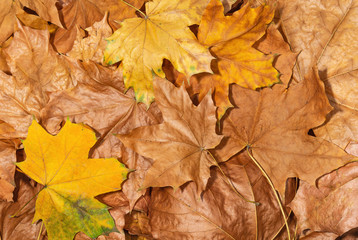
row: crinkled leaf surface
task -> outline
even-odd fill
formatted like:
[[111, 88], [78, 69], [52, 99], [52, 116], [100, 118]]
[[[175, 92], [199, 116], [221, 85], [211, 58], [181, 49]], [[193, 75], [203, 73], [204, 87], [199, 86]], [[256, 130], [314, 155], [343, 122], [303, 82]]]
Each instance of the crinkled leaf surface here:
[[[114, 30], [118, 29], [121, 25], [121, 21], [128, 18], [136, 17], [136, 9], [130, 7], [126, 4], [120, 0], [103, 0], [99, 1], [93, 0], [89, 0], [92, 2], [98, 7], [103, 14], [105, 14], [105, 12], [109, 12], [109, 20], [108, 18], [109, 23], [114, 29]], [[126, 0], [126, 2], [130, 4], [136, 8], [139, 9], [141, 8], [145, 1], [146, 0]]]
[[188, 26], [199, 23], [201, 15], [207, 4], [207, 0], [175, 0], [171, 1], [155, 0], [146, 3], [146, 16], [143, 18], [131, 18], [123, 21], [120, 28], [109, 38], [107, 48], [105, 51], [104, 62], [108, 64], [112, 64], [121, 61], [123, 65], [123, 75], [126, 88], [132, 87], [135, 92], [137, 101], [145, 103], [148, 106], [154, 100], [153, 89], [153, 73], [161, 77], [165, 76], [162, 69], [163, 58], [168, 59], [178, 71], [184, 73], [187, 77], [200, 72], [211, 72], [210, 67], [210, 62], [213, 58], [210, 54], [207, 48], [200, 44]]
[[280, 9], [282, 17], [282, 24], [292, 49], [297, 52], [301, 52], [299, 56], [297, 65], [294, 69], [294, 77], [296, 81], [301, 81], [303, 75], [309, 71], [308, 66], [313, 63], [317, 64], [321, 79], [325, 82], [327, 95], [334, 109], [329, 115], [326, 124], [314, 131], [316, 135], [334, 143], [345, 149], [350, 142], [357, 142], [358, 136], [358, 113], [357, 109], [358, 99], [358, 55], [356, 54], [358, 51], [358, 33], [356, 30], [358, 26], [357, 18], [358, 14], [358, 0], [329, 0], [313, 1], [297, 0], [288, 2], [281, 1], [281, 5]]
[[27, 7], [35, 11], [39, 16], [45, 20], [53, 23], [60, 27], [62, 27], [62, 25], [57, 7], [56, 6], [57, 0], [18, 0], [22, 5]]
[[290, 177], [298, 177], [313, 184], [318, 177], [341, 166], [353, 158], [335, 145], [322, 139], [313, 137], [308, 135], [309, 129], [323, 123], [326, 115], [331, 109], [324, 91], [323, 83], [319, 79], [316, 71], [312, 70], [301, 83], [287, 89], [284, 85], [276, 85], [271, 89], [264, 89], [259, 92], [247, 89], [234, 85], [232, 89], [232, 94], [235, 104], [238, 108], [233, 109], [223, 122], [223, 134], [229, 138], [226, 144], [221, 150], [221, 155], [224, 160], [247, 146], [252, 150], [254, 156], [267, 173], [282, 196], [285, 189], [286, 179]]
[[222, 4], [219, 0], [212, 0], [205, 10], [199, 27], [198, 38], [201, 43], [209, 47], [214, 56], [217, 57], [217, 63], [218, 71], [213, 71], [218, 75], [211, 78], [206, 76], [203, 80], [199, 80], [199, 84], [205, 86], [198, 89], [204, 89], [211, 88], [215, 94], [215, 103], [219, 108], [218, 113], [219, 119], [225, 113], [226, 109], [232, 106], [228, 98], [228, 88], [231, 83], [235, 83], [241, 86], [253, 89], [266, 86], [270, 86], [275, 83], [279, 82], [277, 70], [272, 65], [273, 59], [273, 55], [266, 55], [251, 46], [264, 35], [268, 24], [272, 21], [274, 12], [271, 6], [262, 6], [255, 8], [250, 8], [248, 3], [238, 11], [229, 16], [224, 16], [224, 8]]
[[7, 140], [3, 140], [1, 141], [0, 142], [0, 200], [12, 201], [13, 199], [13, 193], [15, 186], [14, 173], [15, 175], [16, 150], [19, 144], [15, 141]]
[[333, 172], [319, 179], [318, 184], [318, 188], [302, 181], [296, 196], [290, 205], [298, 219], [298, 233], [303, 236], [315, 231], [320, 232], [334, 233], [340, 235], [341, 235], [350, 230], [357, 227], [358, 223], [357, 215], [358, 213], [357, 204], [358, 188], [358, 163], [352, 163]]
[[286, 43], [278, 29], [279, 26], [272, 24], [267, 28], [267, 33], [260, 41], [255, 44], [259, 50], [267, 54], [273, 54], [278, 55], [273, 64], [274, 67], [279, 71], [280, 75], [280, 79], [283, 84], [288, 85], [291, 79], [292, 74], [292, 70], [296, 62], [296, 58], [298, 54], [291, 51], [290, 46]]
[[239, 192], [248, 199], [260, 202], [259, 206], [246, 202], [235, 193], [228, 183], [228, 179], [222, 175], [218, 168], [211, 168], [211, 177], [205, 190], [199, 199], [195, 184], [192, 182], [174, 191], [169, 188], [154, 188], [149, 208], [150, 223], [152, 228], [152, 234], [157, 239], [242, 239], [243, 235], [247, 239], [271, 239], [278, 232], [279, 232], [283, 222], [275, 197], [266, 180], [260, 171], [244, 152], [238, 155], [221, 165], [222, 169]]
[[107, 19], [109, 14], [105, 14], [104, 18], [100, 22], [96, 22], [90, 27], [86, 29], [88, 36], [84, 37], [82, 32], [78, 27], [77, 32], [77, 37], [72, 48], [70, 52], [67, 53], [68, 56], [85, 61], [89, 61], [90, 60], [94, 61], [98, 63], [102, 63], [103, 59], [103, 53], [107, 43], [105, 40], [105, 38], [109, 37], [112, 33], [111, 27], [108, 24]]
[[100, 11], [95, 4], [88, 0], [74, 0], [76, 1], [71, 1], [60, 10], [62, 17], [63, 15], [64, 27], [66, 28], [59, 28], [56, 32], [54, 36], [53, 42], [58, 52], [66, 53], [72, 49], [75, 40], [77, 35], [77, 27], [84, 29], [93, 25], [96, 21], [100, 21], [103, 17], [103, 15]]
[[220, 143], [222, 136], [218, 136], [215, 132], [216, 119], [215, 116], [215, 108], [209, 94], [196, 108], [192, 103], [184, 87], [178, 89], [168, 81], [161, 79], [156, 79], [154, 83], [154, 87], [158, 105], [163, 114], [164, 123], [157, 125], [141, 127], [135, 129], [128, 134], [121, 135], [117, 135], [123, 144], [146, 157], [151, 158], [155, 161], [152, 166], [148, 171], [142, 187], [145, 188], [151, 186], [155, 187], [170, 186], [176, 188], [189, 181], [195, 181], [198, 187], [198, 192], [203, 191], [210, 176], [210, 166], [214, 165], [215, 161], [208, 155], [207, 149], [213, 148]]
[[[34, 187], [33, 182], [29, 181], [28, 177], [22, 174], [16, 174], [16, 184], [15, 197], [14, 202], [8, 202], [0, 201], [0, 224], [1, 240], [21, 240], [25, 239], [32, 240], [38, 240], [39, 233], [42, 223], [39, 222], [31, 225], [35, 212], [35, 201], [30, 200], [37, 195], [35, 194], [40, 190], [40, 186]], [[23, 207], [24, 207], [21, 212], [17, 217], [9, 217], [19, 211]], [[43, 240], [46, 238], [42, 235], [39, 239]]]
[[[17, 30], [16, 23], [16, 19], [18, 19], [24, 24], [33, 28], [38, 29], [44, 29], [48, 30], [49, 26], [46, 21], [35, 15], [29, 14], [22, 10], [22, 2], [29, 2], [26, 0], [21, 0], [21, 4], [19, 0], [1, 0], [0, 19], [0, 43], [5, 41]], [[55, 5], [52, 6], [55, 7]]]
[[128, 170], [116, 158], [100, 159], [88, 159], [88, 153], [90, 148], [95, 144], [96, 140], [94, 132], [83, 125], [77, 124], [73, 124], [69, 120], [55, 137], [49, 134], [34, 120], [29, 129], [28, 135], [26, 139], [23, 143], [26, 155], [26, 161], [16, 164], [22, 171], [37, 182], [45, 186], [38, 195], [36, 202], [36, 211], [33, 222], [42, 219], [46, 227], [49, 239], [57, 239], [72, 240], [74, 236], [77, 232], [81, 231], [93, 238], [105, 233], [115, 230], [114, 222], [105, 205], [94, 199], [94, 196], [107, 192], [115, 191], [121, 189], [121, 184], [126, 178]]
[[25, 137], [28, 129], [34, 116], [40, 119], [40, 110], [45, 106], [48, 101], [48, 93], [73, 87], [76, 83], [68, 71], [67, 61], [61, 56], [57, 55], [49, 43], [49, 35], [48, 31], [42, 30], [35, 30], [28, 27], [19, 26], [19, 30], [15, 34], [10, 46], [3, 50], [8, 65], [12, 76], [0, 71], [0, 101], [1, 105], [0, 114], [0, 119], [13, 126], [17, 133], [12, 133], [17, 137]]

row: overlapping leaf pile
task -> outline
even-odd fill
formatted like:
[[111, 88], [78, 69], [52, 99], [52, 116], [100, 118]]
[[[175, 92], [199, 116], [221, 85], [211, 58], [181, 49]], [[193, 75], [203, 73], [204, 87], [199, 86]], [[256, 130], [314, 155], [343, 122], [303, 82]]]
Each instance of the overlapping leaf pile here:
[[0, 5], [0, 240], [31, 239], [103, 239], [351, 239], [358, 238], [358, 166], [355, 162], [358, 155], [358, 114], [357, 110], [358, 60], [358, 0], [283, 1], [181, 0], [3, 0]]

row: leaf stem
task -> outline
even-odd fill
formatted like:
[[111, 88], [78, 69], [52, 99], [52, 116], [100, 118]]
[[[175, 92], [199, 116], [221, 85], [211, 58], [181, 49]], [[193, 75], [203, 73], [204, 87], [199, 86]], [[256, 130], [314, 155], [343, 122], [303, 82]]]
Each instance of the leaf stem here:
[[38, 192], [26, 202], [24, 206], [23, 206], [14, 214], [9, 217], [13, 218], [18, 217], [18, 215], [31, 201], [40, 193], [42, 189]]
[[249, 148], [251, 147], [249, 146], [247, 146], [247, 152], [252, 161], [253, 161], [260, 170], [267, 180], [273, 191], [280, 208], [283, 218], [285, 223], [288, 236], [288, 240], [291, 240], [291, 236], [288, 223], [286, 217], [286, 215], [284, 211], [282, 203], [275, 188], [273, 183], [270, 178], [267, 174], [266, 172], [259, 163], [253, 156], [250, 152]]
[[225, 178], [226, 179], [226, 183], [230, 186], [237, 195], [245, 201], [251, 203], [256, 204], [254, 205], [258, 206], [261, 204], [258, 202], [246, 199], [243, 195], [239, 193], [235, 186], [233, 184], [231, 180], [224, 172], [220, 166], [215, 158], [210, 151], [206, 150], [212, 158], [214, 161], [215, 166], [218, 167], [218, 168], [222, 174]]
[[134, 9], [143, 15], [146, 20], [148, 17], [146, 14], [139, 9], [127, 2], [123, 0], [119, 0], [122, 2]]
[[40, 230], [38, 235], [37, 240], [39, 240], [42, 232], [43, 224], [44, 224], [42, 220], [41, 222], [41, 225]]

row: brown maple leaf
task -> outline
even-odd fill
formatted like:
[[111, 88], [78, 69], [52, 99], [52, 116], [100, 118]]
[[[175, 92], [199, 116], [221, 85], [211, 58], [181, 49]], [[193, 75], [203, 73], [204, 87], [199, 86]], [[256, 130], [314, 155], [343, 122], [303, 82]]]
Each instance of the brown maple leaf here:
[[218, 151], [224, 161], [233, 154], [249, 146], [254, 156], [273, 182], [278, 191], [283, 195], [285, 188], [286, 179], [290, 177], [298, 177], [313, 184], [318, 177], [335, 169], [350, 161], [352, 157], [336, 146], [322, 139], [316, 138], [308, 135], [308, 130], [323, 123], [326, 115], [331, 109], [324, 91], [323, 84], [320, 80], [315, 70], [312, 70], [305, 80], [287, 89], [284, 85], [277, 85], [270, 89], [263, 89], [259, 92], [245, 89], [234, 85], [232, 89], [232, 96], [236, 106], [223, 121], [223, 134], [228, 137], [226, 145]]
[[[86, 33], [82, 31], [77, 26], [77, 36], [73, 46], [71, 50], [66, 54], [72, 58], [79, 59], [84, 61], [88, 61], [90, 60], [94, 61], [98, 63], [103, 63], [103, 52], [106, 47], [107, 43], [104, 39], [108, 37], [113, 33], [111, 29], [107, 22], [108, 14], [107, 12], [100, 22], [96, 22], [90, 27], [85, 29]], [[87, 32], [88, 36], [86, 38], [85, 36]]]
[[[42, 6], [42, 11], [37, 8], [39, 5], [37, 4], [43, 0], [28, 1], [30, 0], [4, 0], [1, 2], [0, 19], [0, 43], [6, 41], [17, 29], [16, 21], [19, 20], [25, 25], [37, 29], [47, 30], [54, 29], [54, 26], [49, 25], [47, 21], [51, 21], [58, 26], [62, 26], [60, 22], [57, 10], [55, 4], [55, 0], [45, 0], [47, 7]], [[23, 10], [24, 5], [29, 8], [33, 10], [38, 11], [38, 15], [30, 14]], [[37, 16], [40, 15], [41, 17]]]
[[209, 94], [204, 98], [198, 107], [193, 105], [184, 87], [176, 89], [174, 85], [167, 81], [162, 79], [156, 79], [154, 83], [154, 91], [156, 96], [158, 105], [163, 114], [164, 122], [161, 124], [137, 128], [133, 130], [128, 134], [122, 135], [117, 135], [123, 144], [144, 156], [153, 159], [154, 163], [147, 173], [142, 188], [146, 188], [150, 186], [158, 187], [169, 186], [176, 188], [189, 181], [196, 181], [200, 193], [204, 190], [210, 174], [209, 167], [217, 163], [208, 154], [207, 149], [211, 149], [220, 143], [222, 137], [215, 134], [215, 108]]
[[66, 4], [60, 11], [61, 15], [63, 16], [64, 28], [60, 28], [55, 32], [54, 37], [53, 43], [56, 48], [58, 52], [65, 53], [71, 50], [77, 34], [77, 27], [84, 29], [89, 27], [97, 21], [99, 21], [103, 18], [103, 14], [100, 11], [95, 4], [88, 0], [74, 0]]
[[211, 176], [206, 189], [199, 199], [195, 184], [192, 182], [181, 187], [175, 191], [169, 188], [153, 188], [149, 210], [150, 222], [153, 236], [157, 239], [267, 239], [271, 239], [277, 235], [284, 223], [277, 203], [274, 195], [268, 183], [260, 171], [245, 152], [238, 155], [221, 165], [222, 169], [239, 192], [248, 199], [254, 200], [260, 202], [259, 207], [247, 202], [238, 196], [228, 184], [228, 179], [222, 175], [218, 168], [211, 168]]
[[358, 68], [358, 40], [357, 42], [358, 34], [357, 30], [358, 0], [343, 1], [333, 0], [323, 0], [312, 2], [301, 0], [296, 0], [288, 2], [280, 0], [279, 9], [281, 13], [282, 25], [288, 41], [295, 52], [301, 52], [298, 58], [297, 66], [294, 69], [294, 80], [298, 82], [302, 80], [305, 73], [309, 71], [310, 64], [317, 64], [320, 75], [326, 86], [326, 92], [331, 104], [335, 108], [328, 116], [326, 124], [314, 130], [316, 135], [334, 143], [344, 149], [352, 142], [357, 144], [358, 138], [358, 117], [357, 98], [358, 94], [357, 90]]
[[73, 87], [77, 81], [72, 77], [68, 71], [68, 61], [54, 51], [49, 43], [49, 32], [46, 30], [35, 30], [28, 27], [24, 27], [19, 24], [19, 29], [15, 34], [10, 46], [2, 50], [5, 56], [11, 75], [4, 72], [0, 71], [1, 86], [0, 91], [0, 102], [3, 106], [0, 110], [0, 119], [11, 125], [17, 131], [11, 134], [12, 137], [25, 137], [28, 129], [34, 116], [40, 120], [40, 110], [45, 106], [48, 101], [48, 93], [50, 92], [62, 90]]
[[357, 215], [358, 215], [357, 203], [358, 189], [357, 191], [358, 181], [358, 163], [352, 163], [335, 171], [323, 177], [318, 180], [318, 188], [303, 181], [301, 183], [295, 199], [291, 202], [290, 206], [293, 210], [298, 220], [298, 234], [303, 236], [314, 232], [323, 232], [332, 233], [337, 235], [341, 235], [354, 228], [358, 225]]

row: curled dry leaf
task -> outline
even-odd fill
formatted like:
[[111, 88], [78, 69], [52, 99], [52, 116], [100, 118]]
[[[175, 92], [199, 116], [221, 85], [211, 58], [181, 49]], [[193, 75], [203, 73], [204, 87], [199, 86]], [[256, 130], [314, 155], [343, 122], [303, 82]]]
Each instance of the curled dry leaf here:
[[232, 88], [232, 95], [235, 105], [239, 107], [234, 109], [223, 119], [223, 134], [228, 137], [226, 144], [217, 151], [221, 159], [225, 160], [235, 153], [249, 146], [258, 162], [265, 170], [279, 192], [283, 196], [285, 188], [286, 179], [290, 177], [297, 177], [313, 184], [318, 177], [339, 167], [353, 159], [351, 155], [346, 154], [343, 150], [325, 140], [308, 135], [308, 130], [323, 123], [326, 115], [331, 109], [324, 91], [324, 87], [315, 70], [311, 70], [304, 81], [287, 89], [284, 85], [277, 84], [271, 89], [263, 89], [259, 92], [245, 89], [235, 85]]
[[297, 0], [288, 2], [281, 1], [280, 7], [282, 22], [288, 41], [295, 52], [301, 51], [296, 68], [294, 70], [294, 76], [297, 81], [301, 80], [303, 75], [309, 71], [308, 67], [313, 63], [317, 64], [321, 79], [325, 82], [327, 95], [334, 109], [328, 116], [326, 123], [315, 130], [315, 134], [344, 148], [352, 141], [357, 141], [358, 137], [358, 114], [357, 110], [358, 96], [357, 88], [358, 78], [358, 40], [357, 42], [358, 34], [356, 30], [358, 27], [357, 17], [358, 13], [358, 0], [352, 0], [343, 1], [335, 0], [328, 0], [314, 1]]
[[244, 235], [246, 239], [270, 239], [276, 235], [280, 230], [283, 224], [283, 220], [274, 195], [266, 180], [262, 175], [260, 171], [250, 160], [245, 152], [236, 156], [222, 165], [223, 170], [237, 190], [246, 198], [260, 202], [259, 206], [246, 202], [235, 193], [227, 183], [228, 179], [223, 176], [217, 168], [211, 168], [211, 176], [206, 189], [199, 199], [195, 184], [191, 182], [174, 191], [169, 188], [154, 188], [149, 208], [150, 223], [152, 228], [152, 233], [155, 239], [242, 239]]
[[298, 219], [298, 233], [303, 236], [311, 232], [326, 232], [341, 235], [352, 229], [356, 228], [358, 225], [357, 213], [358, 215], [357, 203], [358, 189], [357, 191], [358, 179], [358, 163], [352, 163], [333, 172], [324, 176], [318, 180], [318, 188], [303, 181], [301, 181], [299, 189], [295, 198], [290, 205]]
[[189, 26], [200, 22], [201, 15], [206, 6], [207, 1], [189, 0], [177, 0], [167, 1], [155, 0], [146, 3], [145, 14], [141, 12], [143, 18], [134, 18], [126, 19], [121, 23], [121, 27], [109, 38], [104, 60], [106, 64], [111, 64], [122, 61], [123, 67], [123, 75], [126, 88], [133, 88], [138, 102], [142, 102], [149, 107], [150, 103], [154, 100], [153, 89], [153, 72], [157, 75], [163, 78], [165, 77], [162, 67], [163, 59], [168, 59], [178, 71], [184, 73], [188, 78], [192, 75], [201, 72], [211, 72], [210, 67], [210, 63], [213, 58], [210, 54], [207, 48], [200, 44], [197, 40], [194, 34], [189, 28]]
[[76, 39], [77, 33], [77, 27], [84, 29], [93, 25], [96, 21], [100, 21], [103, 17], [103, 15], [100, 11], [95, 4], [88, 0], [75, 0], [71, 1], [60, 10], [60, 13], [63, 17], [64, 24], [64, 28], [60, 28], [55, 32], [54, 37], [53, 43], [56, 48], [58, 52], [65, 53], [71, 50]]
[[148, 109], [142, 104], [137, 104], [131, 91], [126, 94], [123, 93], [124, 89], [121, 73], [117, 70], [115, 71], [96, 64], [92, 62], [72, 64], [72, 71], [81, 82], [73, 89], [62, 92], [52, 93], [48, 104], [42, 112], [43, 123], [52, 134], [58, 131], [61, 122], [67, 118], [74, 122], [82, 122], [90, 126], [99, 134], [99, 138], [90, 157], [113, 157], [122, 158], [122, 162], [130, 169], [135, 169], [136, 171], [130, 173], [128, 179], [123, 185], [123, 189], [130, 203], [131, 210], [138, 199], [146, 191], [137, 191], [142, 184], [146, 171], [151, 165], [151, 161], [137, 154], [130, 149], [124, 147], [118, 138], [113, 135], [118, 133], [125, 134], [137, 127], [160, 123], [162, 119], [160, 111], [155, 103]]
[[107, 43], [104, 39], [108, 37], [113, 33], [111, 29], [107, 22], [108, 15], [107, 12], [100, 22], [96, 22], [90, 27], [85, 29], [89, 35], [86, 37], [84, 37], [81, 30], [77, 27], [77, 37], [71, 50], [67, 55], [72, 58], [81, 60], [86, 61], [92, 60], [98, 63], [102, 63], [104, 54], [104, 50], [106, 47]]
[[154, 89], [156, 96], [158, 105], [163, 114], [164, 122], [161, 124], [136, 128], [128, 134], [121, 134], [117, 136], [125, 146], [130, 148], [143, 156], [153, 159], [154, 163], [148, 171], [145, 178], [142, 188], [170, 186], [177, 188], [190, 180], [197, 183], [199, 193], [203, 191], [210, 176], [210, 166], [217, 164], [213, 158], [211, 158], [207, 150], [213, 148], [220, 143], [222, 136], [216, 135], [215, 130], [216, 121], [215, 114], [215, 108], [209, 94], [203, 99], [198, 107], [194, 106], [185, 90], [184, 86], [178, 89], [168, 81], [159, 78], [154, 81]]
[[74, 124], [68, 121], [57, 135], [53, 136], [49, 134], [34, 120], [29, 128], [29, 132], [27, 138], [23, 142], [26, 155], [26, 160], [17, 164], [22, 171], [34, 180], [44, 186], [40, 191], [37, 197], [36, 204], [36, 211], [33, 222], [35, 222], [41, 219], [43, 221], [47, 231], [49, 240], [55, 239], [72, 240], [74, 236], [77, 232], [81, 231], [93, 238], [102, 234], [106, 234], [115, 230], [114, 222], [107, 209], [107, 206], [94, 199], [94, 196], [108, 192], [121, 190], [121, 182], [126, 179], [128, 169], [115, 158], [99, 159], [88, 159], [88, 155], [89, 149], [96, 143], [96, 138], [95, 133], [83, 125], [78, 124]]
[[68, 71], [67, 62], [63, 57], [56, 54], [49, 43], [49, 35], [48, 31], [42, 30], [35, 30], [19, 25], [19, 29], [15, 34], [10, 46], [3, 50], [6, 60], [12, 76], [0, 71], [1, 86], [0, 89], [0, 102], [3, 107], [0, 110], [0, 119], [14, 127], [16, 134], [12, 133], [11, 137], [25, 137], [29, 126], [34, 116], [40, 120], [40, 110], [46, 105], [48, 98], [47, 93], [72, 87], [77, 83], [71, 77]]

